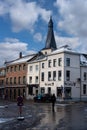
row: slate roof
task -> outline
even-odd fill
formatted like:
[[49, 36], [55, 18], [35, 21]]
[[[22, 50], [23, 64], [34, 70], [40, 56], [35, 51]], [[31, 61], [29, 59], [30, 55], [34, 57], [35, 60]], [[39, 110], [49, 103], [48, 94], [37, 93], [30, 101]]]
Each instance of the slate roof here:
[[55, 40], [53, 28], [53, 24], [52, 17], [50, 17], [50, 20], [48, 24], [48, 31], [46, 41], [45, 48], [43, 49], [49, 49], [49, 48], [53, 49], [57, 49]]

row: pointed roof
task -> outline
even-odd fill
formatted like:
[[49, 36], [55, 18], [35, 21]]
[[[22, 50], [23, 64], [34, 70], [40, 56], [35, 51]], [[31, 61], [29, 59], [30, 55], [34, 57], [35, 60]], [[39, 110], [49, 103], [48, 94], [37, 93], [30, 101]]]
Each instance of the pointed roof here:
[[46, 40], [45, 49], [50, 49], [48, 48], [57, 49], [54, 35], [53, 28], [53, 23], [52, 18], [51, 16], [48, 24], [48, 31]]

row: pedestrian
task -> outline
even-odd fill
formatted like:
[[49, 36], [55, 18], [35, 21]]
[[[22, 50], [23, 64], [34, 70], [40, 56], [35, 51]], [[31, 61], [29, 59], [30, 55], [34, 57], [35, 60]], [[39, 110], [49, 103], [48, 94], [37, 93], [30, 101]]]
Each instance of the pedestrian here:
[[51, 98], [52, 106], [52, 110], [54, 113], [54, 105], [55, 107], [56, 97], [54, 93]]
[[17, 104], [19, 107], [19, 113], [21, 117], [22, 112], [23, 100], [23, 98], [20, 94], [17, 99]]

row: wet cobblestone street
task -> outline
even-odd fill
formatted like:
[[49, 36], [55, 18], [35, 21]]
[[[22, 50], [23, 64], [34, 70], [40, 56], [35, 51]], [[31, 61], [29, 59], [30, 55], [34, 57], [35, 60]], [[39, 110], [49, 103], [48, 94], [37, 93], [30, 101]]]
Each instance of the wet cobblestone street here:
[[21, 121], [17, 120], [18, 115], [19, 116], [18, 112], [18, 108], [16, 103], [14, 102], [0, 102], [0, 130], [87, 130], [87, 104], [85, 103], [66, 104], [60, 104], [56, 103], [55, 110], [56, 111], [52, 112], [51, 105], [50, 103], [46, 104], [44, 103], [40, 103], [26, 102], [23, 107], [23, 111], [22, 116], [24, 116], [25, 119]]

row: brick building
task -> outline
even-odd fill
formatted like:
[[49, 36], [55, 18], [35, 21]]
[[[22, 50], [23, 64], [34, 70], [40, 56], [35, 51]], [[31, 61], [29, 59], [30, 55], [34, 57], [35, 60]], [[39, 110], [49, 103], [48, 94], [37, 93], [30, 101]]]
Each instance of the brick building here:
[[16, 100], [18, 95], [21, 94], [25, 97], [26, 93], [26, 88], [27, 84], [26, 80], [27, 70], [27, 62], [31, 57], [32, 59], [33, 55], [30, 55], [22, 57], [22, 53], [20, 53], [19, 56], [19, 58], [15, 60], [11, 61], [5, 63], [5, 73], [4, 77], [1, 78], [0, 76], [0, 80], [3, 84], [3, 92], [5, 96], [5, 98], [7, 98], [9, 100]]

